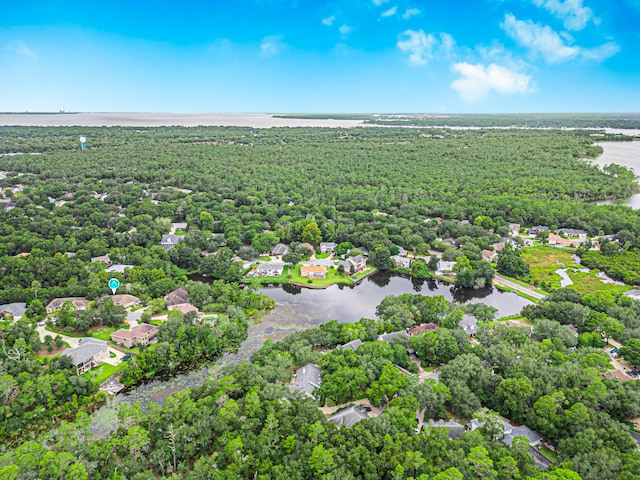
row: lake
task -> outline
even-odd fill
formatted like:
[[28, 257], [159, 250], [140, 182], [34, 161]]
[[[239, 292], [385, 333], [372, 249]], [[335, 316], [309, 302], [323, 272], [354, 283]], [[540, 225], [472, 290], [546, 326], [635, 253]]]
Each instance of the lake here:
[[503, 292], [491, 287], [479, 290], [462, 289], [440, 281], [414, 279], [405, 275], [379, 272], [363, 280], [359, 285], [347, 287], [335, 285], [325, 289], [311, 289], [290, 285], [265, 286], [260, 292], [276, 300], [276, 307], [249, 327], [247, 337], [236, 354], [226, 355], [219, 360], [217, 366], [209, 366], [162, 381], [158, 380], [140, 386], [128, 394], [119, 394], [109, 399], [108, 404], [93, 413], [92, 431], [96, 434], [103, 434], [113, 429], [117, 423], [117, 406], [122, 403], [140, 402], [145, 406], [151, 401], [162, 404], [169, 395], [177, 391], [202, 385], [210, 374], [216, 375], [222, 365], [236, 364], [247, 359], [268, 339], [276, 341], [293, 332], [314, 327], [334, 319], [344, 323], [357, 321], [361, 318], [375, 318], [375, 308], [387, 295], [420, 294], [429, 296], [442, 295], [449, 301], [460, 303], [484, 303], [498, 309], [498, 316], [514, 315], [531, 302], [510, 292]]
[[[599, 157], [593, 161], [596, 165], [603, 166], [613, 163], [629, 168], [634, 171], [636, 175], [640, 175], [640, 141], [633, 141], [631, 142], [607, 142], [595, 143], [604, 149], [604, 153]], [[615, 205], [628, 206], [636, 209], [640, 208], [640, 192], [625, 199], [620, 199], [601, 201], [595, 202], [599, 205]]]

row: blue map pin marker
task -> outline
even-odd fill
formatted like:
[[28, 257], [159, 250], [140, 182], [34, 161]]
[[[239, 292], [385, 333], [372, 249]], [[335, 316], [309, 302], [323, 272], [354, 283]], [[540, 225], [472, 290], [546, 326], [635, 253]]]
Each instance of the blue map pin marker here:
[[119, 288], [120, 284], [119, 280], [115, 278], [111, 278], [108, 282], [108, 285], [111, 289], [114, 295], [115, 295], [117, 289]]

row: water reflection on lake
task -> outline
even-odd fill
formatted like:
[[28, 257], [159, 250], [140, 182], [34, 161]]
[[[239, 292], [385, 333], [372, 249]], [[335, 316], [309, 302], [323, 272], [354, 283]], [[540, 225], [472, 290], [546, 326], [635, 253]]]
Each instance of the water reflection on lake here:
[[[276, 300], [276, 307], [249, 327], [247, 337], [236, 354], [223, 356], [218, 365], [235, 364], [250, 357], [267, 339], [278, 340], [293, 332], [314, 327], [333, 319], [341, 322], [354, 322], [362, 318], [375, 318], [375, 308], [387, 295], [420, 294], [429, 296], [442, 295], [449, 301], [460, 303], [484, 303], [498, 309], [498, 316], [514, 315], [531, 302], [510, 292], [503, 292], [491, 287], [479, 290], [462, 289], [440, 281], [415, 279], [404, 275], [385, 273], [377, 273], [362, 281], [360, 285], [347, 287], [335, 285], [326, 289], [310, 289], [292, 285], [265, 286], [260, 292]], [[176, 391], [201, 386], [209, 375], [218, 372], [218, 367], [205, 367], [199, 370], [163, 381], [155, 381], [137, 388], [129, 394], [119, 394], [110, 399], [110, 403], [93, 414], [92, 430], [97, 434], [106, 433], [117, 424], [117, 404], [140, 401], [144, 406], [151, 401], [162, 404], [167, 397]]]

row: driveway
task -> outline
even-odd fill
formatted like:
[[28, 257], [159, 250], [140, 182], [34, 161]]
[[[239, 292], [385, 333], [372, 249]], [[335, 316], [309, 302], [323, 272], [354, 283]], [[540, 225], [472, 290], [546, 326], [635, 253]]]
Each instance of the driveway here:
[[141, 317], [144, 312], [148, 307], [144, 307], [132, 312], [127, 314], [126, 318], [128, 323], [131, 329], [137, 326], [140, 322]]
[[[50, 335], [53, 339], [54, 337], [59, 336], [72, 348], [78, 347], [80, 338], [67, 336], [68, 335], [60, 334], [56, 333], [45, 330], [45, 326], [39, 326], [35, 329], [39, 332], [40, 340], [44, 343], [46, 335]], [[109, 354], [115, 354], [115, 357], [110, 357], [104, 360], [104, 362], [115, 366], [119, 364], [121, 360], [125, 355], [124, 353], [109, 346]]]

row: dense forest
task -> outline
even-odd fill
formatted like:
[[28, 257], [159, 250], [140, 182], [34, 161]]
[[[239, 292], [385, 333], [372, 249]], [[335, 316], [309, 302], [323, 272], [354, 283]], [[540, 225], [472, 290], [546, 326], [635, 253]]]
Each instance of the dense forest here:
[[[46, 303], [59, 297], [85, 297], [91, 304], [83, 311], [65, 305], [56, 315], [55, 333], [83, 336], [98, 326], [120, 326], [126, 312], [109, 301], [108, 278], [118, 278], [122, 292], [137, 296], [153, 313], [166, 312], [165, 295], [184, 286], [194, 307], [226, 319], [218, 325], [204, 326], [194, 314], [168, 313], [152, 348], [141, 348], [119, 374], [127, 387], [209, 362], [240, 345], [252, 315], [274, 305], [253, 282], [239, 283], [246, 270], [241, 260], [254, 261], [280, 241], [292, 248], [283, 260], [295, 265], [321, 242], [334, 242], [339, 252], [368, 253], [368, 262], [381, 271], [396, 267], [389, 259], [402, 248], [421, 255], [437, 251], [445, 261], [457, 261], [455, 283], [461, 288], [486, 288], [496, 273], [481, 252], [510, 234], [509, 223], [583, 229], [591, 237], [606, 236], [599, 251], [577, 249], [584, 262], [630, 284], [640, 284], [640, 217], [628, 207], [595, 205], [597, 200], [627, 197], [637, 191], [634, 173], [615, 164], [600, 168], [590, 161], [603, 152], [593, 141], [618, 141], [620, 137], [590, 130], [395, 128], [350, 128], [75, 128], [0, 127], [0, 303], [26, 302], [24, 319], [0, 321], [0, 439], [5, 441], [0, 458], [0, 478], [150, 479], [155, 478], [396, 478], [433, 479], [494, 478], [573, 479], [639, 479], [640, 456], [629, 434], [629, 419], [640, 416], [640, 382], [622, 382], [608, 375], [610, 357], [601, 349], [610, 338], [625, 344], [619, 354], [637, 366], [640, 361], [640, 307], [627, 296], [606, 291], [585, 295], [563, 288], [521, 312], [528, 328], [505, 326], [488, 306], [453, 305], [440, 297], [388, 297], [377, 308], [377, 318], [344, 325], [334, 321], [265, 345], [247, 362], [229, 367], [199, 388], [178, 392], [163, 405], [122, 407], [118, 429], [105, 437], [92, 440], [87, 412], [104, 400], [90, 376], [77, 376], [67, 357], [46, 355], [63, 346], [54, 332], [42, 342], [35, 327], [47, 319]], [[510, 447], [504, 443], [497, 415], [540, 432], [555, 449], [555, 464], [543, 472], [529, 454], [529, 445], [517, 436]], [[638, 117], [620, 115], [595, 118], [502, 117], [504, 124], [555, 127], [637, 126]], [[385, 413], [350, 427], [335, 428], [318, 407], [364, 401]], [[444, 431], [419, 427], [416, 411], [431, 419], [455, 419], [465, 423], [480, 413], [486, 426], [450, 440]], [[296, 369], [311, 362], [321, 367], [322, 385], [313, 398], [291, 393], [288, 386]], [[497, 272], [524, 278], [530, 270], [516, 249], [507, 248], [497, 255]], [[438, 260], [418, 260], [407, 271], [420, 278], [432, 277]], [[434, 329], [385, 342], [376, 339], [386, 332], [401, 332], [428, 322]], [[178, 222], [186, 224], [179, 243], [168, 249], [159, 244]], [[473, 340], [458, 326], [470, 315], [482, 322]], [[120, 272], [106, 272], [101, 256], [128, 267]], [[476, 125], [500, 126], [489, 116], [473, 120]], [[363, 342], [355, 351], [335, 347], [356, 340]], [[438, 369], [439, 381], [416, 374]], [[87, 136], [87, 150], [80, 150], [78, 136]], [[207, 275], [208, 284], [193, 280], [195, 273]], [[450, 117], [462, 126], [471, 119]]]

